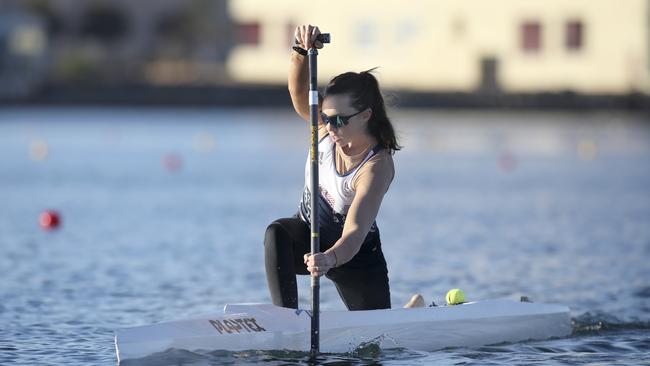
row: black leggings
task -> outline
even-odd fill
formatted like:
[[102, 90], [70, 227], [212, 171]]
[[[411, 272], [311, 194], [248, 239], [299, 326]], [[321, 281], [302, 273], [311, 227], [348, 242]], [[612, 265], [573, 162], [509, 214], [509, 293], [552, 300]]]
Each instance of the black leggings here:
[[[308, 225], [297, 217], [278, 219], [268, 226], [265, 235], [265, 263], [268, 284], [273, 303], [278, 306], [298, 309], [298, 295], [296, 279], [296, 275], [310, 275], [304, 263], [303, 256], [311, 251], [310, 244], [310, 235], [311, 231]], [[374, 249], [367, 254], [361, 252], [351, 261], [339, 267], [332, 268], [325, 276], [334, 282], [339, 293], [348, 310], [390, 309], [390, 296], [386, 264], [378, 242]], [[328, 249], [337, 241], [333, 239], [321, 238], [321, 252]], [[357, 257], [364, 257], [357, 260]]]

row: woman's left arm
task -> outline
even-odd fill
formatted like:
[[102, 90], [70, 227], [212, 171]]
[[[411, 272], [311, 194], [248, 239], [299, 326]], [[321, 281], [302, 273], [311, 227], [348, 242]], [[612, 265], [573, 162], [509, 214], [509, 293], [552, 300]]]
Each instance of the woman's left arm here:
[[364, 167], [358, 172], [359, 176], [357, 180], [355, 197], [348, 211], [341, 238], [329, 249], [315, 258], [305, 254], [305, 262], [312, 275], [323, 275], [330, 269], [341, 265], [349, 261], [357, 254], [377, 215], [383, 198], [392, 180], [394, 173], [392, 161], [383, 159], [372, 162], [368, 161]]
[[352, 259], [358, 252], [374, 221], [379, 211], [381, 203], [391, 181], [391, 176], [382, 172], [381, 165], [373, 164], [359, 179], [357, 186], [355, 197], [348, 212], [345, 223], [342, 236], [326, 253], [331, 253], [337, 259], [336, 266], [342, 265]]

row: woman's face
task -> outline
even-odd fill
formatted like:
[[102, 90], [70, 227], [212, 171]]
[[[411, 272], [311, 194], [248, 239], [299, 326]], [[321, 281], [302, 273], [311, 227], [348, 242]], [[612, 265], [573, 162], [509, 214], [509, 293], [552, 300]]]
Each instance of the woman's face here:
[[[367, 123], [371, 115], [371, 110], [367, 109], [349, 119], [347, 125], [337, 128], [331, 124], [327, 124], [326, 128], [333, 141], [340, 146], [344, 146], [364, 138], [367, 133]], [[340, 116], [348, 116], [353, 115], [359, 111], [351, 106], [351, 98], [349, 94], [339, 94], [326, 96], [322, 104], [322, 112], [329, 116], [339, 115]]]

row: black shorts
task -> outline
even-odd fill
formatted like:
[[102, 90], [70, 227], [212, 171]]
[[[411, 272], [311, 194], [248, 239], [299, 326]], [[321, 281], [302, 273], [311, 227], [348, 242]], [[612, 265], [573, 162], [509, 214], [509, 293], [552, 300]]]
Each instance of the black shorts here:
[[[296, 275], [309, 275], [303, 259], [304, 254], [311, 252], [311, 231], [309, 225], [296, 216], [279, 219], [268, 225], [265, 236], [265, 263], [268, 283], [273, 303], [279, 306], [294, 308], [298, 308], [298, 300]], [[390, 297], [388, 273], [385, 259], [381, 250], [381, 246], [378, 231], [367, 237], [357, 255], [350, 261], [338, 267], [330, 269], [325, 276], [334, 282], [339, 293], [348, 310], [390, 309]], [[339, 238], [325, 236], [321, 236], [320, 251], [325, 251], [333, 246]]]

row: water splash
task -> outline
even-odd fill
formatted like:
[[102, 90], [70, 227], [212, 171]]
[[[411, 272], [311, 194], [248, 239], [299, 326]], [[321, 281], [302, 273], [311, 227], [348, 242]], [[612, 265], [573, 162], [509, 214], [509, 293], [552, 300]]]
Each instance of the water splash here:
[[572, 319], [573, 335], [584, 335], [593, 333], [597, 334], [604, 331], [623, 330], [645, 330], [650, 329], [650, 321], [644, 320], [628, 321], [624, 321], [613, 315], [605, 312], [596, 311], [594, 312], [587, 312], [579, 316]]

